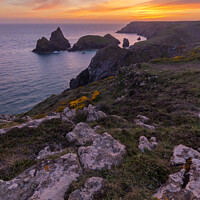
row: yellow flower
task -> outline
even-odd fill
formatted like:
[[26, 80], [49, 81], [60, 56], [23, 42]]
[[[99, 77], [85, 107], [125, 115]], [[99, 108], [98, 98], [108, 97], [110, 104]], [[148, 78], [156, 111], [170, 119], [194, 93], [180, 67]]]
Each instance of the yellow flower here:
[[95, 90], [95, 93], [94, 91], [93, 95], [91, 99], [92, 101], [95, 100], [96, 100], [97, 96], [101, 95], [100, 94], [99, 91]]

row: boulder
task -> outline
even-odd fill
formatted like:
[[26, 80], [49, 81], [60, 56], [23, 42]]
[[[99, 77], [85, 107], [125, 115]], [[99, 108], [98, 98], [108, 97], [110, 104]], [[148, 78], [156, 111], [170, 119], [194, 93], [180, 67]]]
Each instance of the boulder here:
[[47, 161], [37, 164], [26, 170], [11, 181], [0, 181], [0, 200], [14, 200], [12, 199], [29, 200], [39, 199], [46, 200], [59, 200], [64, 199], [65, 194], [68, 189], [70, 184], [78, 178], [82, 172], [78, 159], [76, 154], [69, 153], [53, 161]]
[[114, 44], [120, 44], [121, 42], [113, 36], [111, 34], [107, 34], [103, 37], [108, 39], [114, 42], [112, 43]]
[[36, 47], [33, 51], [33, 52], [40, 53], [50, 53], [55, 51], [54, 45], [47, 39], [47, 38], [43, 37], [37, 41], [37, 43]]
[[150, 139], [150, 143], [148, 140], [145, 136], [141, 136], [139, 141], [139, 145], [138, 147], [140, 150], [141, 151], [144, 153], [145, 151], [145, 149], [151, 151], [157, 146], [157, 142], [155, 137], [151, 137]]
[[125, 146], [116, 140], [110, 135], [107, 133], [105, 133], [101, 135], [95, 135], [92, 141], [92, 145], [85, 147], [83, 146], [78, 149], [78, 153], [80, 161], [84, 168], [87, 169], [95, 170], [110, 169], [114, 165], [119, 165], [122, 159], [123, 154], [125, 154]]
[[134, 120], [136, 124], [137, 125], [151, 130], [155, 130], [157, 128], [154, 126], [146, 124], [149, 120], [150, 119], [146, 117], [141, 115], [139, 115], [138, 114], [137, 119]]
[[71, 51], [79, 51], [84, 50], [97, 49], [101, 49], [108, 46], [116, 44], [120, 43], [119, 42], [119, 41], [111, 35], [109, 34], [103, 37], [94, 35], [90, 35], [84, 36], [79, 39], [77, 43], [76, 42], [70, 50]]
[[181, 144], [181, 145], [176, 146], [173, 151], [173, 157], [171, 159], [171, 164], [174, 165], [181, 165], [185, 163], [188, 158], [195, 158], [200, 160], [200, 153], [197, 151], [191, 148], [185, 146]]
[[83, 108], [85, 109], [83, 110], [87, 112], [87, 117], [86, 121], [89, 122], [97, 121], [106, 117], [106, 114], [104, 112], [96, 110], [96, 107], [91, 105], [91, 103], [87, 108]]
[[141, 39], [141, 37], [138, 37], [137, 40], [140, 41]]
[[67, 137], [68, 142], [74, 145], [81, 146], [86, 144], [87, 143], [93, 142], [92, 141], [94, 137], [95, 135], [96, 137], [96, 132], [86, 123], [81, 122], [77, 124], [74, 130], [66, 134], [66, 139]]
[[74, 109], [70, 110], [67, 106], [63, 111], [61, 115], [61, 117], [63, 121], [67, 120], [72, 117], [76, 116], [76, 110]]
[[129, 40], [125, 38], [123, 40], [123, 47], [129, 47]]
[[98, 196], [102, 193], [105, 186], [105, 182], [104, 179], [97, 177], [91, 177], [93, 178], [89, 178], [85, 183], [83, 188], [76, 190], [72, 193], [70, 195], [68, 199], [69, 200], [90, 200], [94, 199], [94, 196]]
[[64, 36], [59, 26], [57, 29], [58, 30], [56, 30], [51, 33], [50, 42], [53, 44], [55, 51], [64, 51], [70, 48], [71, 46], [69, 42]]
[[200, 157], [198, 152], [191, 148], [187, 147], [183, 145], [180, 145], [174, 148], [174, 150], [171, 164], [175, 165], [183, 163], [183, 165], [182, 169], [179, 172], [169, 175], [168, 181], [163, 185], [159, 188], [154, 196], [161, 200], [170, 199], [179, 199], [196, 200], [200, 199]]

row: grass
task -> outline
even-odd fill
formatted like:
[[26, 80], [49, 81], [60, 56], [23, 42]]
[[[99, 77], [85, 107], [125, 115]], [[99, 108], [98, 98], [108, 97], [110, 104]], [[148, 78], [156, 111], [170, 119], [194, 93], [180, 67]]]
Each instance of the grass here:
[[64, 148], [68, 147], [67, 141], [63, 139], [65, 134], [72, 130], [73, 127], [67, 123], [62, 123], [60, 119], [52, 119], [54, 120], [47, 121], [40, 125], [37, 129], [27, 128], [18, 129], [18, 128], [13, 129], [4, 135], [1, 135], [0, 138], [0, 179], [9, 180], [13, 178], [35, 163], [35, 157], [43, 148], [47, 146], [51, 146], [55, 148], [56, 144], [60, 145]]
[[[101, 91], [97, 101], [92, 102], [103, 111], [110, 115], [117, 115], [127, 120], [118, 120], [111, 116], [96, 122], [91, 122], [89, 126], [93, 127], [99, 125], [116, 139], [126, 146], [126, 154], [120, 166], [114, 167], [110, 171], [105, 170], [99, 171], [84, 170], [84, 174], [79, 177], [78, 181], [73, 183], [66, 195], [66, 200], [70, 192], [82, 187], [84, 183], [89, 177], [96, 176], [104, 178], [107, 182], [104, 194], [94, 199], [116, 199], [137, 200], [146, 199], [151, 200], [156, 189], [168, 179], [168, 175], [179, 170], [181, 167], [174, 167], [170, 166], [170, 159], [172, 155], [173, 149], [176, 145], [183, 144], [197, 150], [200, 142], [200, 119], [196, 116], [200, 111], [200, 76], [199, 60], [194, 62], [168, 63], [151, 63], [143, 64], [140, 70], [133, 67], [122, 67], [120, 72], [117, 76], [103, 80], [72, 90], [66, 90], [62, 94], [52, 96], [32, 109], [28, 114], [32, 116], [46, 114], [55, 111], [65, 102], [66, 107], [73, 100], [85, 96], [90, 98], [95, 90]], [[55, 120], [42, 125], [37, 129], [31, 129], [25, 128], [21, 130], [13, 130], [4, 136], [0, 136], [1, 141], [0, 145], [1, 163], [6, 163], [0, 167], [0, 178], [7, 180], [15, 176], [32, 164], [29, 160], [32, 154], [35, 154], [50, 143], [60, 143], [67, 147], [67, 143], [64, 142], [62, 135], [71, 129], [59, 120]], [[143, 155], [138, 148], [139, 140], [140, 136], [146, 136], [148, 139], [153, 136], [157, 138], [158, 145], [153, 152], [147, 151]], [[157, 130], [150, 130], [136, 126], [134, 120], [140, 114], [150, 118], [149, 124], [157, 126]], [[86, 120], [86, 116], [78, 115], [74, 120], [75, 123]], [[125, 100], [122, 102], [115, 103], [116, 98], [125, 95]], [[12, 158], [13, 162], [10, 164], [8, 158]]]

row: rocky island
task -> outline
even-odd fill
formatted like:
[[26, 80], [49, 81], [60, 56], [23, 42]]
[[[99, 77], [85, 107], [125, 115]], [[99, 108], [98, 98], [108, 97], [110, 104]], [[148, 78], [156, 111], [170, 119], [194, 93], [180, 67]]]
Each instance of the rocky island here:
[[43, 36], [41, 40], [40, 38], [37, 42], [36, 48], [32, 51], [34, 52], [39, 53], [51, 53], [55, 51], [63, 51], [68, 50], [71, 46], [69, 42], [64, 36], [59, 26], [55, 31], [51, 33], [50, 41], [44, 37]]
[[[184, 26], [179, 27], [182, 31], [183, 27], [188, 26], [195, 31], [193, 39], [196, 39], [196, 43], [191, 43], [191, 35], [185, 36], [174, 44], [160, 43], [164, 38], [168, 40], [171, 36], [167, 38], [165, 32], [158, 37], [156, 31], [150, 31], [147, 42], [140, 42], [127, 49], [122, 49], [116, 44], [106, 46], [98, 51], [88, 67], [75, 78], [71, 80], [70, 87], [58, 95], [53, 95], [37, 105], [27, 112], [16, 116], [0, 115], [0, 200], [31, 200], [35, 199], [50, 200], [103, 200], [108, 199], [141, 200], [145, 199], [152, 200], [196, 200], [200, 199], [200, 110], [199, 92], [200, 88], [200, 42], [195, 35], [200, 34], [198, 22], [185, 22]], [[167, 30], [168, 22], [145, 22], [163, 30]], [[146, 27], [141, 25], [141, 29], [137, 28], [137, 32], [142, 33]], [[136, 31], [127, 28], [125, 30]], [[177, 24], [184, 22], [173, 22]]]
[[120, 41], [116, 39], [116, 38], [109, 34], [106, 34], [104, 37], [92, 35], [89, 35], [81, 37], [76, 44], [74, 44], [72, 48], [69, 50], [72, 51], [88, 50], [93, 49], [101, 49], [108, 46], [115, 44], [117, 45], [120, 44]]

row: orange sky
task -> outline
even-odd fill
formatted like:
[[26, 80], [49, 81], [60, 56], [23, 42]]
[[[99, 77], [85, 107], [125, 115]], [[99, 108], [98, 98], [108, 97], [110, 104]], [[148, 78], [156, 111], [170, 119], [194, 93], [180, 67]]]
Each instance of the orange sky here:
[[80, 23], [84, 22], [105, 23], [121, 23], [128, 22], [136, 20], [200, 20], [200, 0], [0, 0], [0, 23], [53, 23], [51, 22], [60, 23]]

